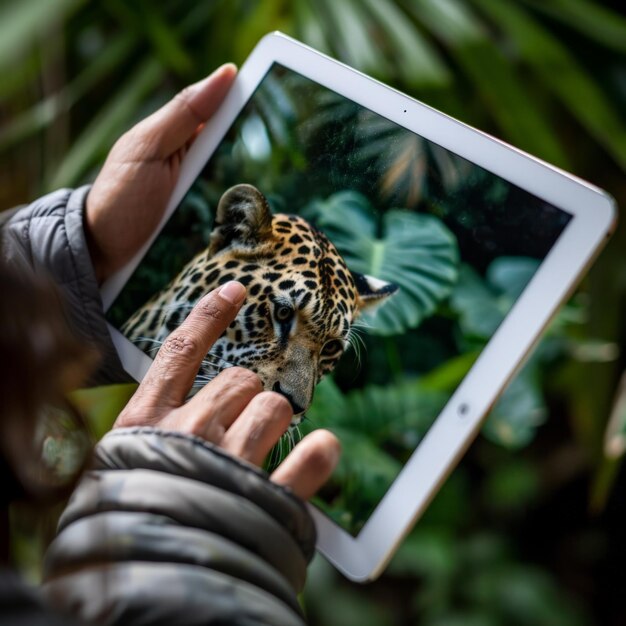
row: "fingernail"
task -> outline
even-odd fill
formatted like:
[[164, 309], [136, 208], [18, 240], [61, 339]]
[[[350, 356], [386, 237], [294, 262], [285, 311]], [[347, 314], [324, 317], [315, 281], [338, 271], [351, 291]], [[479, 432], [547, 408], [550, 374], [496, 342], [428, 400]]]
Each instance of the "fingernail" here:
[[237, 66], [232, 63], [225, 63], [212, 72], [211, 74], [192, 84], [187, 87], [193, 93], [202, 91], [208, 83], [214, 82], [216, 76], [222, 74], [228, 70], [232, 73], [237, 73]]
[[238, 68], [236, 64], [232, 62], [228, 62], [221, 65], [221, 66], [217, 68], [216, 72], [221, 72], [226, 70], [227, 69], [231, 71], [236, 73], [238, 70]]
[[246, 289], [242, 284], [236, 281], [229, 281], [222, 286], [218, 293], [220, 297], [232, 304], [236, 305], [243, 301], [246, 294]]

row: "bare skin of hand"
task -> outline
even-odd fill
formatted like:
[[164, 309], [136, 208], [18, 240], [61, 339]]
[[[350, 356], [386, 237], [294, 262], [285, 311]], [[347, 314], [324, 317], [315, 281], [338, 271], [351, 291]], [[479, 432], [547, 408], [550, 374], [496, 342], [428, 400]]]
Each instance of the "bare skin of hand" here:
[[[236, 367], [226, 369], [202, 389], [189, 401], [185, 402], [202, 360], [212, 345], [235, 317], [245, 298], [245, 286], [233, 281], [218, 288], [202, 298], [184, 321], [165, 341], [137, 391], [115, 423], [115, 427], [152, 426], [197, 435], [221, 447], [233, 455], [259, 466], [289, 425], [292, 417], [291, 406], [284, 396], [273, 392], [265, 392], [258, 376], [249, 370]], [[309, 499], [328, 479], [339, 459], [340, 447], [337, 437], [321, 428], [303, 438], [270, 477], [273, 482], [289, 487], [302, 499]]]
[[181, 161], [202, 126], [218, 108], [236, 76], [236, 66], [227, 63], [205, 79], [186, 88], [160, 109], [125, 133], [114, 145], [87, 198], [85, 217], [85, 232], [97, 279], [100, 284], [129, 260], [147, 240], [161, 219], [178, 178]]

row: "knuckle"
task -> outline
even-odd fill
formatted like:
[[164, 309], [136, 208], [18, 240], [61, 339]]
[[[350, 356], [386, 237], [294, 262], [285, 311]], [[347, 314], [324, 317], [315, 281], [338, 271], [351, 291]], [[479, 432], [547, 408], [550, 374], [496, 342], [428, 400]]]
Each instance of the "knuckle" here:
[[257, 392], [261, 390], [263, 385], [258, 375], [250, 370], [240, 367], [235, 366], [223, 370], [219, 377], [227, 380], [230, 384], [234, 384], [247, 389]]
[[141, 138], [144, 125], [143, 121], [138, 123], [134, 126], [129, 129], [120, 136], [114, 144], [113, 149], [118, 149], [122, 147], [124, 148], [130, 145], [133, 145], [137, 140]]
[[191, 90], [189, 85], [187, 85], [176, 94], [174, 98], [178, 103], [184, 106], [188, 105], [191, 95]]
[[161, 347], [161, 351], [167, 356], [187, 358], [192, 357], [198, 352], [198, 345], [197, 341], [188, 335], [179, 332], [175, 332], [169, 335]]
[[196, 310], [199, 315], [211, 321], [221, 321], [225, 313], [217, 303], [214, 298], [202, 299], [198, 305], [197, 304]]
[[174, 99], [176, 100], [180, 100], [183, 102], [187, 102], [189, 97], [190, 91], [190, 87], [191, 86], [187, 85], [181, 89], [175, 94]]
[[293, 414], [291, 405], [287, 399], [281, 394], [271, 391], [264, 391], [257, 395], [256, 400], [262, 408], [270, 412], [277, 418], [285, 420], [290, 420]]
[[186, 111], [192, 119], [196, 120], [198, 124], [204, 121], [196, 111], [192, 104], [193, 97], [193, 89], [189, 86], [187, 86], [175, 95], [174, 100], [178, 106]]

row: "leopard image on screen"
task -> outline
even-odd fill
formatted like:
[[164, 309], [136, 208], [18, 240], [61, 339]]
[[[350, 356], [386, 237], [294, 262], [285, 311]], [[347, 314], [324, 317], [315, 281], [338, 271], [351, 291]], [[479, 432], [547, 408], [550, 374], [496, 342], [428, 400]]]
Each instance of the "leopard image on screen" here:
[[397, 285], [350, 271], [335, 247], [325, 235], [298, 215], [272, 214], [265, 196], [253, 185], [239, 184], [227, 190], [219, 201], [209, 246], [197, 254], [168, 285], [137, 310], [123, 325], [122, 332], [143, 351], [150, 353], [181, 323], [195, 303], [210, 290], [231, 280], [237, 280], [247, 287], [247, 297], [236, 318], [213, 346], [203, 362], [196, 380], [197, 387], [206, 384], [223, 368], [234, 365], [245, 367], [257, 373], [266, 389], [279, 392], [289, 400], [294, 412], [293, 425], [298, 424], [312, 400], [314, 389], [322, 376], [332, 371], [352, 339], [355, 321], [361, 311], [376, 306], [397, 291]]

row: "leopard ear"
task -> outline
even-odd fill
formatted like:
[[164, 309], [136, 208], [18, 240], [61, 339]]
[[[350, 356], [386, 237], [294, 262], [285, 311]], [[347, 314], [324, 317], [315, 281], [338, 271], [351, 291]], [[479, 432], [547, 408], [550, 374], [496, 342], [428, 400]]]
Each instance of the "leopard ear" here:
[[247, 184], [240, 184], [230, 188], [222, 195], [217, 208], [215, 220], [210, 242], [210, 251], [211, 255], [232, 244], [247, 246], [253, 246], [269, 238], [272, 232], [271, 225], [272, 217], [269, 205], [264, 195], [254, 186]]
[[355, 272], [351, 272], [359, 297], [359, 309], [371, 311], [382, 303], [389, 297], [398, 291], [398, 286], [394, 284], [366, 275]]

